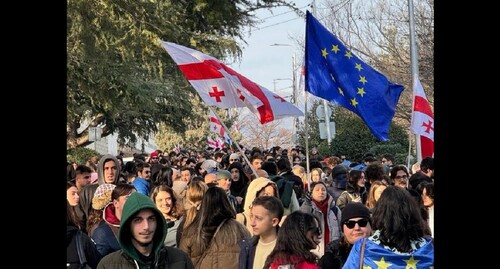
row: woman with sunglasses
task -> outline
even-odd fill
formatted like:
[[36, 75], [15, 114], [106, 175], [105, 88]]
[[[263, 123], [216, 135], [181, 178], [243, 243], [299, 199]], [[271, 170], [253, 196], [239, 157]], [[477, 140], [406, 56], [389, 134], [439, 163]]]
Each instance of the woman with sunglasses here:
[[361, 261], [363, 268], [388, 268], [395, 269], [418, 268], [431, 268], [434, 266], [434, 248], [432, 238], [426, 235], [426, 224], [420, 213], [420, 209], [417, 203], [407, 190], [394, 186], [388, 186], [382, 194], [373, 211], [372, 218], [372, 225], [374, 233], [365, 240], [358, 240], [354, 244], [342, 269], [359, 269]]
[[327, 246], [324, 254], [319, 261], [320, 268], [340, 269], [347, 259], [353, 245], [358, 239], [370, 236], [372, 231], [370, 213], [369, 209], [364, 205], [360, 203], [350, 203], [346, 205], [342, 211], [342, 219], [341, 219], [343, 234], [341, 238], [330, 242]]

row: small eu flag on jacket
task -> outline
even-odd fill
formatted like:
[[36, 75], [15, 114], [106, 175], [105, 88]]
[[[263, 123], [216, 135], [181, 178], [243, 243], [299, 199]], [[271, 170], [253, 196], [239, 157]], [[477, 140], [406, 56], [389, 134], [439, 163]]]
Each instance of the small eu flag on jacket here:
[[362, 61], [347, 48], [307, 10], [305, 57], [306, 64], [305, 73], [306, 91], [316, 96], [337, 104], [357, 114], [365, 123], [377, 139], [387, 142], [390, 124], [394, 115], [396, 106], [404, 87], [391, 82], [383, 75]]

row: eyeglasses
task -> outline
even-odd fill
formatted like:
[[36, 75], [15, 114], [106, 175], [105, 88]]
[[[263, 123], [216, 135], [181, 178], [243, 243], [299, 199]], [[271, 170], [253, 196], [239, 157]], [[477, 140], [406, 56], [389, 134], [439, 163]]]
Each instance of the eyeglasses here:
[[396, 176], [395, 179], [406, 179], [409, 177], [406, 175], [402, 175], [404, 176]]
[[367, 220], [369, 219], [363, 218], [356, 221], [352, 220], [345, 221], [344, 223], [349, 229], [353, 229], [354, 228], [356, 223], [360, 226], [358, 227], [366, 227], [369, 221]]
[[312, 233], [319, 236], [320, 234], [321, 236], [321, 229], [318, 227], [311, 227], [313, 228], [309, 228], [308, 231], [312, 231]]
[[160, 159], [157, 157], [153, 157], [150, 159]]

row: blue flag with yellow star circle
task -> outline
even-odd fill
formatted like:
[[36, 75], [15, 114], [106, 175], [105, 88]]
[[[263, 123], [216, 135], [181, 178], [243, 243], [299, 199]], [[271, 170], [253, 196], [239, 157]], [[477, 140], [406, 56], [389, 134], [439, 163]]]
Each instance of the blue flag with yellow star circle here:
[[386, 142], [389, 138], [389, 129], [400, 95], [404, 88], [402, 85], [392, 83], [382, 74], [361, 60], [345, 46], [315, 18], [307, 10], [306, 29], [305, 62], [305, 90], [316, 96], [337, 104], [357, 114], [365, 123], [376, 138]]

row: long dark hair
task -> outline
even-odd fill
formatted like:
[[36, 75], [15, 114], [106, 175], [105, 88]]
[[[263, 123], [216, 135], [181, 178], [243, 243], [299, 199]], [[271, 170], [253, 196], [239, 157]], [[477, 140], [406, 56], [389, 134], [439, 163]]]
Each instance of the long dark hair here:
[[173, 185], [173, 174], [174, 172], [172, 168], [170, 167], [163, 167], [154, 175], [153, 176], [155, 186], [164, 185], [165, 185], [171, 188]]
[[277, 259], [279, 259], [284, 264], [294, 264], [303, 260], [297, 260], [297, 257], [302, 258], [308, 262], [316, 264], [317, 262], [317, 256], [310, 251], [311, 249], [315, 249], [316, 247], [315, 243], [307, 235], [307, 231], [318, 226], [315, 222], [320, 223], [312, 214], [299, 211], [295, 211], [288, 215], [279, 230], [275, 247], [266, 260], [264, 268], [270, 268], [271, 263]]
[[[77, 215], [75, 209], [75, 207], [70, 205], [68, 201], [67, 202], [67, 225], [72, 225], [78, 227], [80, 230], [80, 219]], [[76, 185], [74, 183], [68, 182], [67, 183], [67, 190], [71, 188], [71, 187], [75, 187], [76, 189]]]
[[216, 186], [209, 187], [203, 197], [200, 209], [196, 215], [192, 224], [188, 226], [189, 234], [196, 237], [195, 241], [201, 244], [201, 248], [202, 252], [206, 250], [219, 224], [228, 219], [235, 219], [236, 213], [232, 207], [227, 196], [227, 195], [223, 189]]
[[415, 200], [407, 190], [396, 186], [388, 186], [382, 193], [381, 197], [377, 202], [373, 211], [372, 220], [373, 230], [380, 230], [380, 240], [382, 244], [391, 248], [396, 248], [398, 251], [407, 253], [411, 251], [411, 241], [420, 239], [424, 237], [426, 224], [420, 212], [420, 208]]

